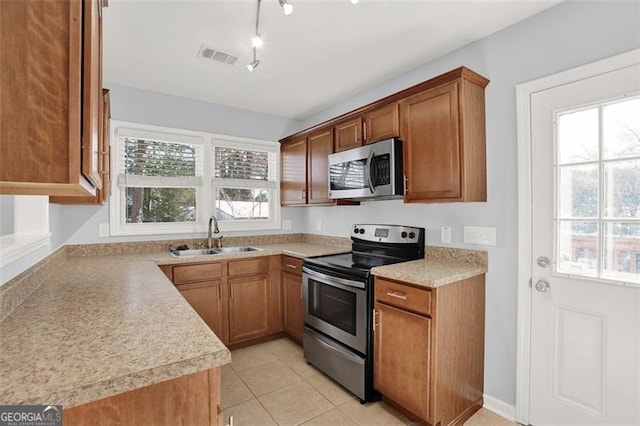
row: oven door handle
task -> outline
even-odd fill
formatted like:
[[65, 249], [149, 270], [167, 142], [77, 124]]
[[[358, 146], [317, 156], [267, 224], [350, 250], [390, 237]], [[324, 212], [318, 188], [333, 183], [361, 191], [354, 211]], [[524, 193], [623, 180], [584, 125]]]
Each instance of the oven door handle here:
[[349, 280], [324, 274], [310, 269], [306, 267], [302, 267], [302, 271], [313, 278], [322, 282], [328, 285], [331, 285], [337, 287], [346, 287], [364, 289], [366, 287], [365, 283], [357, 281]]
[[337, 354], [342, 357], [357, 363], [359, 364], [363, 364], [363, 359], [357, 356], [350, 353], [346, 350], [335, 346], [330, 344], [323, 336], [319, 334], [307, 327], [305, 327], [305, 331], [315, 339], [317, 343], [318, 343], [325, 348]]

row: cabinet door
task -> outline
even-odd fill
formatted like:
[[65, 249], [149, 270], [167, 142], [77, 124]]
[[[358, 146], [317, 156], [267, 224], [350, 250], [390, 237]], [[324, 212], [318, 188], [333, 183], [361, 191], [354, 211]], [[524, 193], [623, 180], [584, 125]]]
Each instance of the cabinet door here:
[[403, 100], [401, 106], [403, 126], [402, 137], [404, 144], [404, 165], [407, 182], [405, 201], [440, 200], [445, 201], [459, 198], [461, 194], [461, 159], [459, 125], [459, 83], [457, 79], [455, 82], [431, 89]]
[[286, 332], [300, 342], [302, 342], [303, 332], [303, 312], [302, 289], [302, 278], [298, 275], [284, 272], [282, 281], [284, 301], [284, 328]]
[[373, 143], [381, 140], [400, 136], [399, 107], [398, 103], [393, 103], [370, 112], [365, 115], [364, 140], [365, 144]]
[[83, 21], [83, 59], [82, 146], [81, 169], [84, 176], [95, 188], [102, 188], [102, 181], [99, 169], [100, 157], [99, 141], [100, 135], [102, 92], [101, 69], [101, 10], [102, 2], [98, 0], [84, 0]]
[[333, 135], [332, 128], [328, 128], [311, 134], [308, 138], [308, 151], [309, 157], [308, 165], [309, 169], [308, 176], [308, 185], [309, 191], [308, 204], [325, 204], [333, 202], [328, 195], [329, 190], [328, 181], [328, 155], [333, 153]]
[[262, 276], [246, 277], [229, 279], [229, 343], [233, 344], [246, 340], [267, 335], [269, 334], [269, 315], [268, 292], [269, 279], [268, 275], [260, 275]]
[[306, 204], [307, 178], [307, 138], [301, 138], [292, 141], [281, 146], [281, 205], [302, 205]]
[[222, 282], [219, 280], [212, 281], [178, 285], [177, 287], [181, 294], [217, 336], [223, 341], [224, 329], [224, 325], [222, 305]]
[[359, 117], [345, 121], [334, 126], [335, 140], [335, 151], [337, 152], [352, 148], [357, 147], [362, 145], [362, 119]]
[[429, 318], [418, 315], [376, 302], [374, 318], [374, 387], [384, 395], [425, 420], [429, 419], [429, 395], [430, 340], [431, 327]]

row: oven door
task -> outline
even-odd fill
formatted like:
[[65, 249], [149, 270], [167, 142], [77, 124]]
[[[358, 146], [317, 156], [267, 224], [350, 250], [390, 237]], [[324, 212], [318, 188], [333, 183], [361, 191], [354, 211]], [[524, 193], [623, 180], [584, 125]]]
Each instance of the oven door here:
[[325, 274], [303, 267], [303, 287], [304, 323], [309, 326], [333, 338], [339, 342], [361, 353], [366, 355], [367, 332], [366, 299], [366, 282], [345, 279]]

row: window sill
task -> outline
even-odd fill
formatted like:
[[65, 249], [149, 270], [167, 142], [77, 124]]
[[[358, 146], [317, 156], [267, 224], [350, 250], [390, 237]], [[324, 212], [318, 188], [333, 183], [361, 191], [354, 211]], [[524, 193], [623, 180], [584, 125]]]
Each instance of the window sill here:
[[43, 248], [50, 248], [51, 244], [51, 233], [47, 233], [45, 234], [37, 234], [33, 235], [29, 234], [12, 234], [0, 237], [0, 268], [4, 267], [39, 250]]

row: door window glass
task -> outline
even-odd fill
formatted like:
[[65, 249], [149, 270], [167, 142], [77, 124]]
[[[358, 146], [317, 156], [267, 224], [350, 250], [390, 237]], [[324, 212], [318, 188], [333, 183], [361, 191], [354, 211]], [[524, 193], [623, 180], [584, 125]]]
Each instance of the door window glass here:
[[640, 282], [640, 223], [640, 95], [573, 110], [558, 112], [556, 116], [556, 209], [557, 215], [556, 240], [556, 271], [560, 273], [638, 283]]

